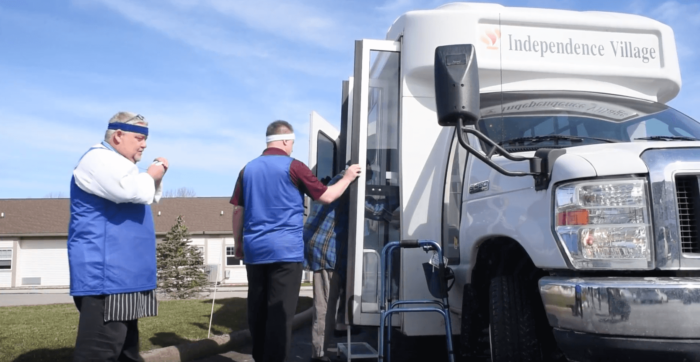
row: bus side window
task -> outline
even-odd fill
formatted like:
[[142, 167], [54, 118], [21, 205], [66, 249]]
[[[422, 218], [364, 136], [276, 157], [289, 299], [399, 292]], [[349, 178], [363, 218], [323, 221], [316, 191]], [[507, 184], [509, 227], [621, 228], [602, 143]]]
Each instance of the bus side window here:
[[335, 176], [333, 173], [336, 168], [335, 166], [336, 158], [336, 144], [327, 135], [322, 132], [318, 132], [317, 145], [316, 173], [316, 177], [325, 185]]

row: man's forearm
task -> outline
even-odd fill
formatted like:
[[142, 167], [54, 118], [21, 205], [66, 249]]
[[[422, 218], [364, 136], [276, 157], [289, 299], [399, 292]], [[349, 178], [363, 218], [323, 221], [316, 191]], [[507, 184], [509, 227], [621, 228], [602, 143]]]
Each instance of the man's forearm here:
[[351, 181], [344, 177], [343, 177], [334, 184], [328, 187], [327, 189], [318, 200], [320, 202], [323, 204], [329, 204], [339, 198], [346, 190], [349, 185], [350, 185]]
[[242, 234], [243, 226], [243, 220], [244, 208], [241, 206], [235, 205], [233, 210], [232, 225], [232, 229], [233, 233], [234, 241], [237, 246], [242, 246], [243, 242]]

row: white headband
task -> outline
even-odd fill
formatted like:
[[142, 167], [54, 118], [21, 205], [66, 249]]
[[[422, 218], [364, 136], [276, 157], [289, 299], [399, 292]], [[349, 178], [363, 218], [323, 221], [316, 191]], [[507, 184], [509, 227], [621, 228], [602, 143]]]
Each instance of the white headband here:
[[290, 133], [286, 134], [282, 134], [272, 135], [266, 137], [266, 142], [269, 143], [274, 141], [285, 140], [292, 140], [296, 139], [294, 133]]

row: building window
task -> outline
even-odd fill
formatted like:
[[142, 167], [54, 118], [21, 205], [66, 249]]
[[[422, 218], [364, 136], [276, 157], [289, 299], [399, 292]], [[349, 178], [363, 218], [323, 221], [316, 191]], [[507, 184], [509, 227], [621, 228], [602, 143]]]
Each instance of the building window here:
[[12, 249], [0, 249], [0, 270], [7, 269], [11, 269], [12, 261]]
[[235, 248], [232, 246], [227, 246], [226, 249], [226, 265], [228, 266], [232, 266], [245, 265], [242, 259], [239, 259], [234, 256], [235, 254]]

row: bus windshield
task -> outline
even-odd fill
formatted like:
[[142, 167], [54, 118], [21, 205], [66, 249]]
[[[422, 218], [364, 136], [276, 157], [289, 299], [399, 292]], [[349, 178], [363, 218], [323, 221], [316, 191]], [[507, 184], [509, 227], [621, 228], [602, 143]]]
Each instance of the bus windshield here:
[[700, 123], [679, 112], [674, 109], [662, 104], [628, 98], [598, 94], [572, 93], [546, 93], [520, 92], [518, 93], [499, 93], [482, 95], [481, 120], [476, 124], [480, 131], [509, 151], [519, 151], [532, 150], [543, 147], [552, 148], [560, 148], [597, 143], [625, 142], [672, 141], [693, 141], [700, 140]]

